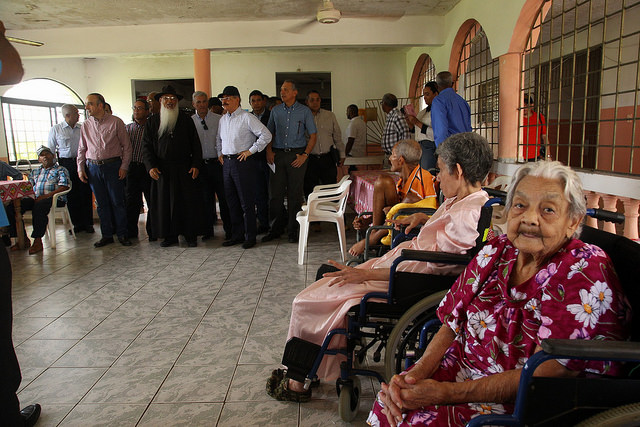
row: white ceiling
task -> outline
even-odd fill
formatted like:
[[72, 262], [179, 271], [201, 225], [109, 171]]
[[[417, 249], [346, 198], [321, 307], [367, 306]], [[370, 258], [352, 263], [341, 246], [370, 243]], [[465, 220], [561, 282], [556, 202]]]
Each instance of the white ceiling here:
[[[101, 26], [114, 26], [227, 21], [261, 21], [291, 19], [312, 19], [320, 0], [82, 0], [0, 0], [0, 17], [8, 30], [28, 30]], [[461, 0], [334, 0], [334, 6], [341, 11], [344, 17], [391, 17], [421, 15], [443, 16]]]

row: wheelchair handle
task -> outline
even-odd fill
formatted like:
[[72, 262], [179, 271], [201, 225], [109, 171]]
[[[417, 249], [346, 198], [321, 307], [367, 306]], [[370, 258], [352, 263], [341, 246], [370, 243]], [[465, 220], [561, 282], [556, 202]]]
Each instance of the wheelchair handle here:
[[587, 209], [586, 214], [591, 217], [601, 220], [614, 223], [620, 224], [624, 223], [625, 219], [624, 215], [619, 213], [600, 209]]

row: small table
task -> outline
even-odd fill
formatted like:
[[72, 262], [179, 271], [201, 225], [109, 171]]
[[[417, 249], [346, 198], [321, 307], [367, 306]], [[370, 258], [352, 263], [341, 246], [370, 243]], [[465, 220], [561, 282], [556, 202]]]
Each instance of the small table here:
[[397, 184], [400, 179], [399, 174], [386, 170], [370, 170], [366, 171], [357, 171], [351, 172], [352, 185], [350, 187], [350, 194], [348, 200], [350, 204], [358, 214], [365, 212], [372, 211], [373, 207], [373, 200], [374, 184], [377, 178], [383, 174], [387, 174], [391, 176]]
[[11, 201], [14, 205], [16, 225], [17, 237], [17, 244], [20, 249], [26, 249], [24, 227], [20, 205], [23, 197], [35, 198], [35, 194], [31, 182], [27, 180], [14, 180], [10, 181], [0, 181], [0, 199], [3, 203]]

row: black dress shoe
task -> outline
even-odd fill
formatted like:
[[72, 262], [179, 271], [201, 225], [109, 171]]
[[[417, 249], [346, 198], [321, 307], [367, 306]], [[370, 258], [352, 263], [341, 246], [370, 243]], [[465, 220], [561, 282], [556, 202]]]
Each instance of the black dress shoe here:
[[176, 238], [165, 238], [160, 244], [161, 247], [167, 247], [178, 244], [178, 239]]
[[275, 234], [270, 232], [271, 233], [269, 233], [262, 237], [261, 241], [264, 242], [268, 242], [275, 239], [277, 239], [281, 236], [279, 234]]
[[34, 426], [39, 418], [41, 411], [41, 406], [38, 404], [33, 404], [26, 407], [20, 411], [20, 413], [24, 420], [24, 425], [28, 427]]
[[88, 226], [83, 230], [87, 233], [91, 234], [95, 233], [94, 227], [92, 226]]
[[190, 240], [188, 241], [187, 242], [187, 246], [190, 247], [197, 247], [197, 241], [195, 240]]
[[118, 237], [119, 242], [124, 246], [131, 246], [132, 244], [129, 238], [127, 237]]
[[229, 246], [237, 245], [238, 244], [243, 243], [243, 239], [231, 239], [227, 240], [222, 243], [222, 246], [228, 247]]
[[94, 243], [94, 247], [98, 248], [114, 243], [114, 241], [113, 237], [103, 237], [98, 241]]
[[244, 249], [248, 249], [253, 247], [256, 245], [256, 241], [255, 239], [253, 240], [245, 240], [242, 245], [242, 246]]
[[73, 227], [73, 232], [76, 234], [86, 230], [85, 227], [81, 226], [77, 226], [79, 227]]
[[212, 239], [213, 239], [214, 236], [213, 233], [207, 233], [202, 236], [202, 241], [206, 241]]
[[291, 243], [298, 243], [298, 237], [297, 235], [295, 236], [289, 236], [288, 238], [288, 242]]

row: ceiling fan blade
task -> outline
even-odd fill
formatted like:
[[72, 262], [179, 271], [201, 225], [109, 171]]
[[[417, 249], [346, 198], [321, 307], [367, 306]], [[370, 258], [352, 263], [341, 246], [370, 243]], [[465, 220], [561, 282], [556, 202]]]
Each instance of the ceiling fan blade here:
[[313, 18], [308, 20], [290, 27], [284, 29], [282, 30], [289, 33], [298, 34], [302, 33], [308, 30], [313, 24], [317, 22], [316, 18], [315, 17]]
[[343, 17], [352, 18], [362, 18], [374, 20], [387, 21], [396, 21], [405, 16], [405, 12], [397, 15], [384, 15], [386, 16], [374, 15], [352, 14], [343, 12]]
[[31, 46], [39, 47], [44, 45], [44, 43], [35, 41], [27, 40], [25, 39], [8, 36], [6, 36], [6, 39], [11, 42], [16, 43], [23, 44]]

